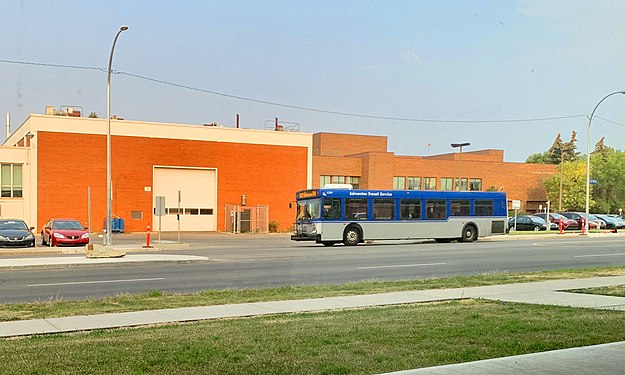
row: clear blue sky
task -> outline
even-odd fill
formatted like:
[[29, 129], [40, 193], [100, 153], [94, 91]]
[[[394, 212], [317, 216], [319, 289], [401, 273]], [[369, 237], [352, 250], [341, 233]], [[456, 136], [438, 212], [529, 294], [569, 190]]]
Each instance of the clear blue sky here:
[[[112, 41], [122, 23], [131, 28], [120, 36], [115, 52], [113, 70], [225, 94], [307, 108], [395, 118], [451, 120], [496, 120], [588, 115], [603, 96], [625, 88], [625, 3], [621, 0], [493, 1], [270, 1], [50, 1], [24, 0], [2, 2], [3, 21], [0, 30], [1, 60], [103, 68], [99, 70], [48, 67], [0, 62], [0, 112], [11, 112], [14, 130], [32, 113], [43, 114], [45, 106], [78, 105], [87, 113], [94, 112], [106, 117], [106, 69]], [[112, 79], [112, 113], [128, 119], [196, 124], [216, 122], [225, 126], [234, 126], [236, 113], [240, 114], [242, 127], [260, 129], [276, 115], [280, 120], [299, 123], [301, 132], [332, 132], [388, 135], [390, 150], [402, 155], [422, 155], [431, 154], [451, 152], [450, 142], [471, 142], [465, 151], [492, 148], [505, 150], [506, 161], [524, 161], [529, 154], [547, 150], [559, 132], [566, 141], [573, 130], [578, 132], [578, 150], [585, 152], [588, 120], [583, 116], [560, 120], [512, 123], [472, 122], [413, 122], [337, 115], [258, 103], [163, 84], [116, 73]], [[604, 135], [609, 146], [625, 148], [625, 95], [616, 95], [602, 103], [596, 114], [619, 125], [595, 118], [592, 125], [591, 144]]]

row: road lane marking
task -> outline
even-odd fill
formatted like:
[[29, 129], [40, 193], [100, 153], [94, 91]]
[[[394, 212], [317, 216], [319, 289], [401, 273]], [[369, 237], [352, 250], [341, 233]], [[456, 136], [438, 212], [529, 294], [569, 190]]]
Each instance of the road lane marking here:
[[585, 255], [573, 256], [576, 258], [595, 257], [600, 257], [617, 256], [624, 256], [623, 252], [619, 254], [599, 254], [589, 255]]
[[370, 269], [391, 268], [415, 267], [429, 266], [440, 265], [445, 265], [448, 263], [429, 263], [425, 264], [413, 264], [399, 265], [379, 266], [359, 267], [358, 268], [359, 270]]
[[88, 284], [111, 283], [131, 282], [150, 281], [165, 280], [165, 278], [146, 278], [142, 279], [133, 279], [111, 280], [92, 281], [76, 282], [55, 283], [41, 284], [36, 284], [26, 285], [29, 287], [52, 286], [73, 285]]

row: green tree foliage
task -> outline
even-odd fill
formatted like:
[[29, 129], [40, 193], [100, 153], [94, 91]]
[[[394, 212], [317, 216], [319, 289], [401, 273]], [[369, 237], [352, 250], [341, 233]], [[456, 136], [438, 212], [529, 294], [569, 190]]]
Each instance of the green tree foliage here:
[[549, 150], [542, 153], [536, 153], [532, 154], [526, 159], [526, 163], [555, 164], [559, 164], [563, 161], [572, 161], [577, 160], [579, 154], [576, 150], [576, 132], [573, 131], [569, 142], [563, 142], [560, 132], [557, 136]]
[[604, 138], [602, 138], [595, 146], [595, 150], [591, 154], [591, 179], [597, 180], [597, 184], [592, 187], [592, 194], [593, 202], [590, 207], [593, 212], [613, 213], [624, 207], [625, 199], [625, 154], [621, 151], [605, 146]]
[[98, 116], [96, 112], [91, 112], [88, 116], [88, 118], [98, 118]]
[[[544, 183], [547, 193], [547, 198], [554, 204], [553, 207], [557, 207], [557, 202], [559, 202], [560, 170], [562, 173], [563, 186], [562, 191], [562, 210], [569, 210], [584, 211], [586, 199], [586, 164], [584, 160], [577, 160], [575, 161], [567, 161], [558, 166], [558, 173], [544, 181]], [[592, 206], [594, 202], [591, 195], [591, 199], [590, 204]], [[591, 185], [591, 194], [593, 187]]]

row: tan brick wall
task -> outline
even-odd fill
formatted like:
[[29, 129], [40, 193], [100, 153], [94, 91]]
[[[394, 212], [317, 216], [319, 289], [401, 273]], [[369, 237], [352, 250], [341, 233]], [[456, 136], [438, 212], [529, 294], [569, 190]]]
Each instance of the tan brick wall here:
[[[144, 191], [144, 187], [152, 185], [153, 165], [217, 168], [218, 202], [214, 210], [218, 217], [217, 230], [224, 230], [224, 204], [240, 204], [241, 194], [246, 194], [248, 206], [269, 205], [270, 220], [279, 221], [281, 230], [288, 228], [293, 223], [294, 209], [288, 209], [288, 203], [293, 200], [296, 191], [306, 189], [307, 151], [306, 147], [279, 146], [169, 139], [112, 136], [113, 214], [125, 219], [125, 231], [144, 231], [151, 222], [153, 197], [151, 192]], [[74, 217], [86, 225], [88, 221], [87, 198], [87, 187], [91, 186], [92, 231], [100, 231], [106, 212], [106, 135], [96, 135], [57, 133], [39, 131], [37, 152], [38, 168], [38, 185], [37, 212], [38, 230], [50, 217]], [[144, 220], [131, 220], [131, 211], [144, 211]]]

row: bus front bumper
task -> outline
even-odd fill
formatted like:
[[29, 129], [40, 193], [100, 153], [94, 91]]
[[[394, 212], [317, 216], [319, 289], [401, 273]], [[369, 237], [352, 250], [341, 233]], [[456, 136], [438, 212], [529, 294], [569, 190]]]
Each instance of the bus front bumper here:
[[291, 236], [291, 240], [296, 241], [313, 241], [320, 242], [321, 240], [321, 235], [317, 234], [312, 234], [306, 235], [308, 234], [298, 233], [300, 234], [295, 234]]

